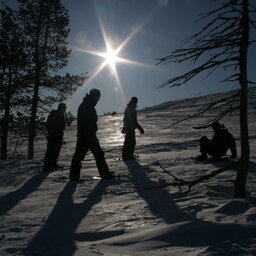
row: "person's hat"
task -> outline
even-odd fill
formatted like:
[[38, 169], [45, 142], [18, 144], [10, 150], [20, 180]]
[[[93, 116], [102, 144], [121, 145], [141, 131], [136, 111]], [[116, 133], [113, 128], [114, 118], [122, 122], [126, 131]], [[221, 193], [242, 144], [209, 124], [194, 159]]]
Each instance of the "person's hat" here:
[[223, 126], [217, 121], [213, 123], [212, 126], [213, 129], [220, 128]]
[[100, 98], [101, 94], [100, 90], [93, 88], [95, 89], [91, 89], [89, 95], [92, 96], [99, 96]]
[[138, 98], [136, 97], [132, 97], [131, 100], [133, 103], [137, 104], [138, 100]]
[[58, 105], [58, 109], [64, 109], [65, 108], [66, 110], [66, 104], [65, 103], [61, 103]]

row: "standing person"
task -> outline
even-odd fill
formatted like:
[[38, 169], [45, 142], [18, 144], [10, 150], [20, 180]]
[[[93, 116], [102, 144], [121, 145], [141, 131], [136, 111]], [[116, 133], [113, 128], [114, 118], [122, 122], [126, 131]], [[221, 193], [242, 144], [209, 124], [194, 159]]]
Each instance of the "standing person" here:
[[122, 133], [125, 134], [125, 138], [123, 147], [122, 152], [122, 159], [125, 160], [130, 160], [135, 159], [134, 153], [136, 142], [135, 134], [135, 130], [137, 127], [142, 135], [144, 133], [144, 129], [141, 127], [137, 121], [137, 113], [136, 109], [138, 101], [137, 97], [132, 97], [125, 110], [123, 122], [123, 126]]
[[207, 154], [208, 154], [213, 157], [213, 159], [217, 160], [221, 158], [222, 156], [226, 155], [227, 152], [230, 148], [231, 154], [230, 158], [236, 158], [237, 156], [236, 142], [235, 141], [232, 134], [228, 132], [228, 131], [223, 124], [222, 126], [219, 122], [215, 122], [212, 126], [214, 133], [214, 134], [211, 141], [205, 136], [203, 136], [200, 140], [200, 149], [201, 155], [195, 157], [196, 160], [201, 161], [205, 160], [208, 158]]
[[95, 159], [99, 174], [102, 179], [112, 179], [116, 177], [110, 172], [107, 164], [105, 160], [104, 153], [99, 143], [96, 133], [98, 129], [97, 122], [98, 119], [97, 114], [95, 107], [100, 98], [101, 94], [98, 89], [91, 89], [89, 93], [84, 98], [78, 109], [77, 118], [77, 130], [78, 128], [77, 136], [77, 140], [75, 152], [71, 163], [70, 170], [70, 181], [78, 181], [80, 177], [81, 163], [89, 150], [91, 151]]
[[48, 140], [46, 153], [45, 155], [43, 171], [46, 172], [51, 172], [61, 167], [57, 164], [57, 161], [61, 148], [63, 141], [63, 132], [65, 129], [65, 120], [64, 115], [66, 110], [66, 106], [64, 103], [60, 103], [57, 110], [52, 110], [47, 119], [46, 125], [47, 133], [47, 140]]

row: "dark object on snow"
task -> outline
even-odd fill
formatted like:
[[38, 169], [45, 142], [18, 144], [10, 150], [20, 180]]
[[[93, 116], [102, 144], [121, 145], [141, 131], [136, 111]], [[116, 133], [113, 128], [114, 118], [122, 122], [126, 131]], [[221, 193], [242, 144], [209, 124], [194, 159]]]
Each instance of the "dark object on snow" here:
[[136, 143], [135, 130], [137, 127], [142, 135], [144, 133], [144, 129], [141, 127], [137, 121], [137, 113], [136, 109], [138, 100], [137, 97], [132, 97], [131, 100], [127, 106], [125, 110], [123, 122], [124, 124], [122, 129], [122, 133], [125, 134], [125, 138], [123, 147], [122, 152], [122, 159], [125, 160], [135, 159], [134, 154], [135, 147]]
[[64, 115], [66, 110], [66, 106], [64, 103], [60, 103], [57, 110], [52, 110], [47, 119], [46, 125], [47, 133], [47, 149], [45, 155], [43, 171], [46, 172], [50, 172], [54, 170], [55, 169], [59, 168], [59, 165], [57, 164], [57, 160], [60, 152], [63, 141], [63, 132], [65, 129], [65, 122]]
[[237, 153], [236, 144], [232, 134], [228, 132], [228, 131], [223, 124], [222, 126], [219, 122], [215, 122], [212, 126], [214, 133], [212, 140], [208, 139], [205, 135], [200, 140], [200, 149], [201, 155], [200, 155], [195, 159], [199, 161], [201, 160], [203, 161], [208, 158], [207, 153], [215, 159], [219, 159], [226, 154], [229, 149], [231, 150], [231, 157], [229, 158], [234, 158], [234, 160], [237, 156]]
[[79, 181], [80, 177], [81, 163], [89, 150], [93, 153], [100, 176], [103, 179], [109, 179], [114, 178], [114, 175], [110, 172], [107, 164], [105, 160], [104, 153], [99, 143], [96, 133], [98, 129], [97, 123], [98, 117], [96, 112], [95, 107], [100, 98], [100, 91], [96, 89], [92, 89], [89, 94], [87, 94], [80, 105], [78, 109], [77, 120], [77, 130], [78, 128], [77, 136], [77, 140], [75, 152], [71, 163], [70, 170], [70, 176], [69, 174], [70, 181]]

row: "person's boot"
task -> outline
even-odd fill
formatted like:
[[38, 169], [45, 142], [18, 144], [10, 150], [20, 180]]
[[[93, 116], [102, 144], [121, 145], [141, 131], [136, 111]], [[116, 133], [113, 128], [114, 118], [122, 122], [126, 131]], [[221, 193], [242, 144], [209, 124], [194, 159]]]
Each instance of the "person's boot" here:
[[202, 154], [200, 155], [196, 156], [198, 157], [193, 158], [198, 161], [204, 161], [208, 159], [207, 156], [208, 155]]
[[101, 178], [104, 179], [115, 179], [116, 177], [115, 173], [113, 172], [109, 172], [108, 170], [108, 173], [101, 175]]
[[81, 164], [75, 164], [71, 163], [70, 171], [69, 180], [72, 181], [79, 181], [80, 177]]

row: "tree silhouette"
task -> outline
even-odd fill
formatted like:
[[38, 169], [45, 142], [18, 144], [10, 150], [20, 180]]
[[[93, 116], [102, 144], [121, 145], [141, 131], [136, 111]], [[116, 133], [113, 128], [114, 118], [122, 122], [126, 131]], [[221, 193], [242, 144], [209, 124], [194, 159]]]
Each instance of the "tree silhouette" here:
[[0, 10], [0, 60], [0, 99], [1, 111], [3, 116], [1, 120], [1, 129], [2, 133], [1, 144], [1, 159], [7, 159], [7, 147], [8, 135], [11, 127], [11, 122], [13, 118], [13, 113], [11, 112], [11, 108], [15, 108], [19, 103], [21, 94], [25, 92], [26, 88], [24, 67], [25, 69], [27, 57], [24, 51], [24, 43], [21, 32], [17, 24], [17, 12], [5, 6], [4, 10]]
[[32, 105], [31, 104], [30, 114], [27, 114], [29, 119], [28, 159], [33, 159], [34, 149], [34, 142], [37, 130], [37, 121], [42, 120], [42, 117], [51, 105], [57, 102], [63, 101], [74, 92], [75, 89], [82, 84], [87, 77], [85, 74], [81, 75], [72, 75], [67, 73], [66, 75], [60, 75], [56, 73], [67, 65], [71, 50], [68, 47], [67, 39], [69, 32], [68, 26], [69, 22], [68, 12], [62, 4], [60, 0], [17, 0], [20, 4], [18, 9], [19, 17], [19, 24], [23, 32], [24, 39], [26, 43], [25, 49], [30, 57], [29, 62], [26, 68], [27, 76], [27, 82], [33, 89], [30, 94]]
[[[163, 83], [158, 87], [163, 87], [168, 85], [171, 87], [179, 86], [189, 81], [201, 72], [208, 71], [207, 77], [220, 67], [231, 71], [231, 74], [223, 80], [226, 82], [238, 82], [240, 86], [240, 90], [230, 97], [221, 100], [208, 106], [205, 111], [216, 106], [217, 103], [223, 103], [222, 106], [228, 102], [230, 106], [215, 119], [220, 120], [224, 115], [233, 111], [239, 108], [240, 114], [241, 157], [240, 162], [240, 166], [237, 172], [235, 187], [235, 197], [245, 197], [246, 189], [246, 181], [250, 158], [250, 154], [248, 132], [247, 107], [248, 101], [248, 86], [250, 82], [247, 77], [247, 71], [248, 49], [255, 41], [250, 41], [249, 36], [252, 30], [256, 28], [255, 23], [251, 17], [255, 10], [251, 0], [225, 0], [218, 3], [218, 7], [202, 15], [200, 20], [210, 19], [210, 21], [203, 27], [201, 31], [187, 38], [187, 42], [191, 43], [190, 47], [176, 50], [170, 55], [159, 59], [159, 63], [166, 62], [174, 62], [181, 63], [190, 60], [195, 63], [202, 62], [198, 66], [187, 72], [179, 76], [174, 77]], [[233, 104], [237, 98], [239, 100], [238, 105]], [[211, 1], [216, 2], [216, 0]]]

